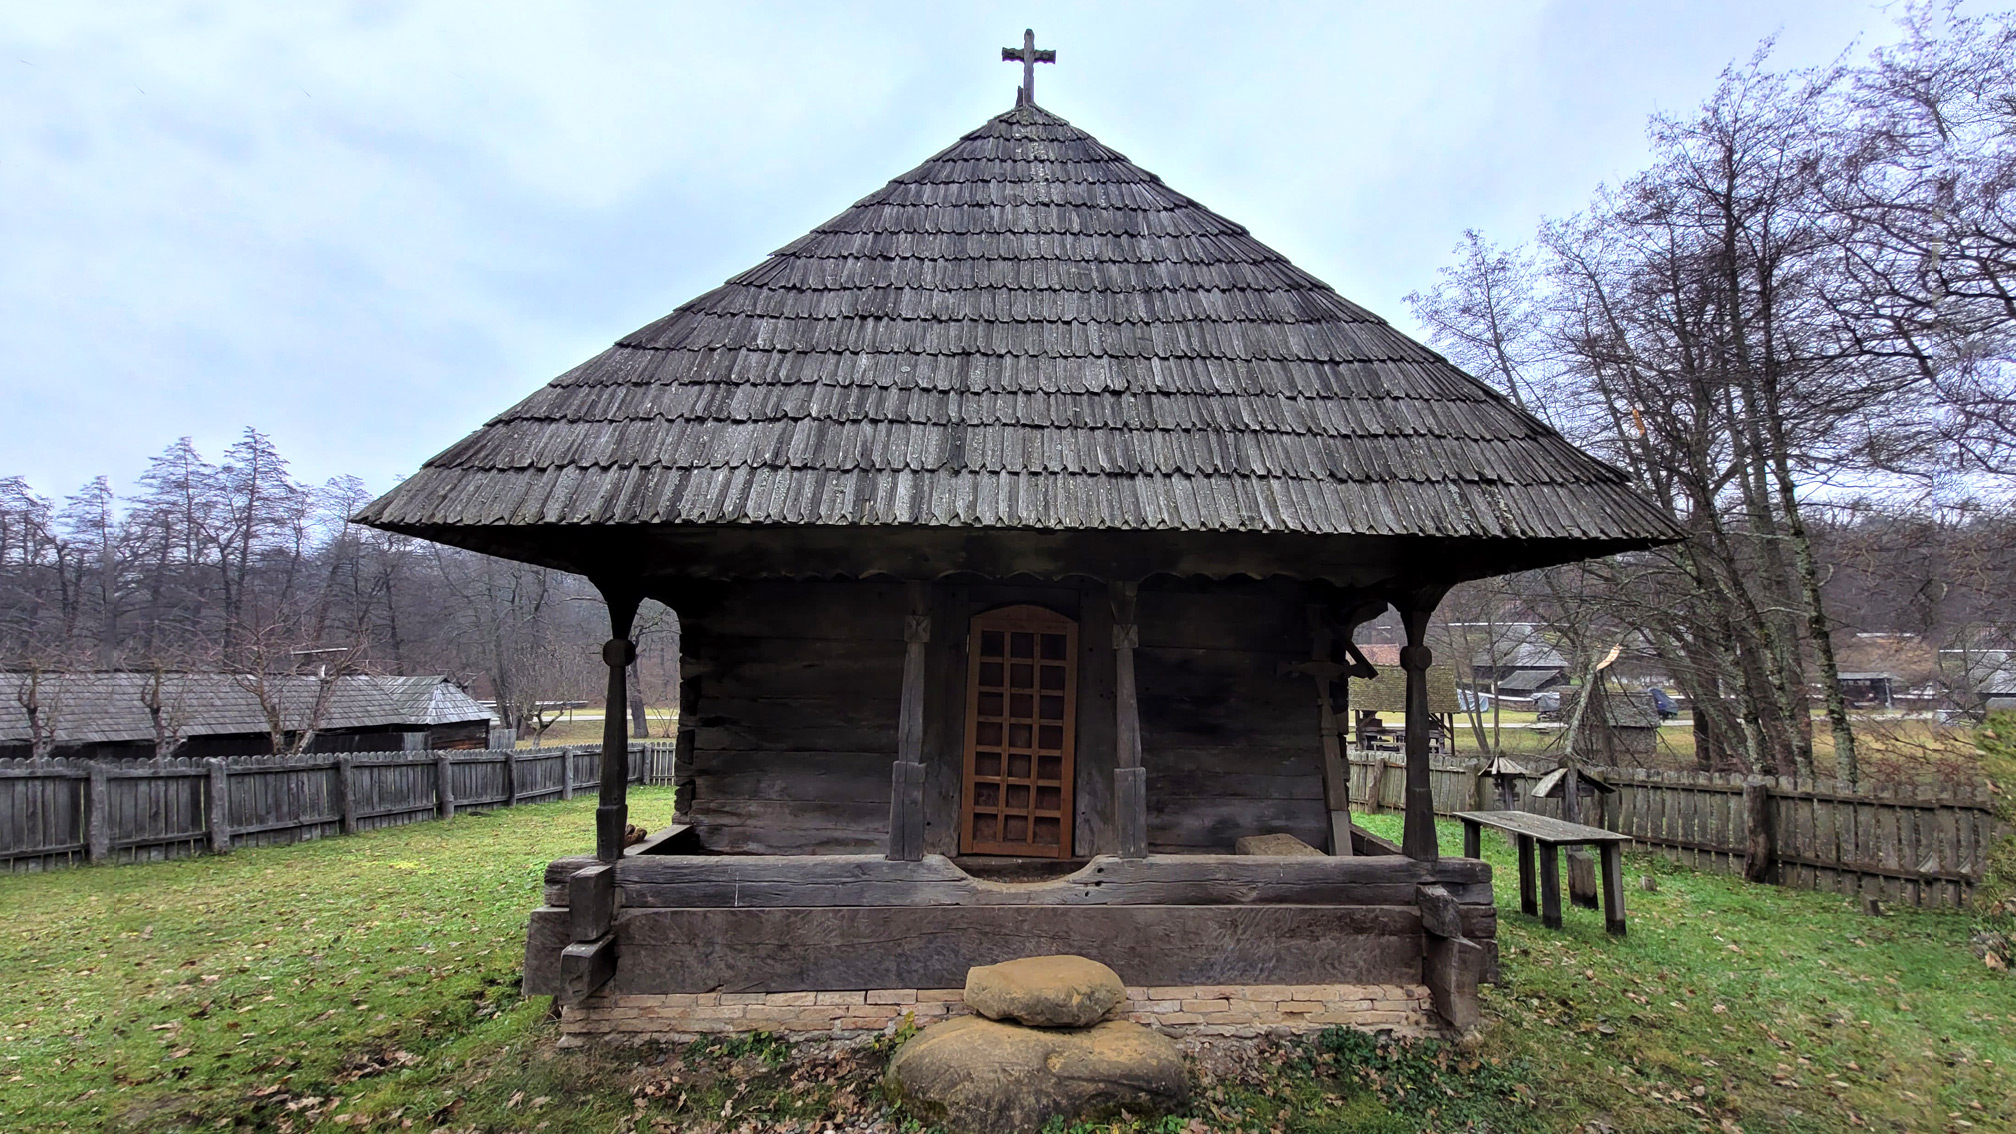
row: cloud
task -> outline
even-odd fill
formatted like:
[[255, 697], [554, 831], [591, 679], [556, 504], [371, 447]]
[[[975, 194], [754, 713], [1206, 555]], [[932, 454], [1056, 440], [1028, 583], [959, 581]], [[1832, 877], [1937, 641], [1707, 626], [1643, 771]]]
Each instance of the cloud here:
[[1639, 155], [1644, 114], [1706, 95], [1718, 68], [1782, 25], [1788, 55], [1819, 61], [1886, 17], [1839, 4], [1557, 5], [1097, 4], [950, 5], [394, 3], [311, 6], [244, 3], [15, 5], [0, 29], [0, 395], [15, 432], [1, 467], [58, 494], [101, 472], [125, 485], [155, 451], [185, 433], [214, 454], [247, 423], [268, 431], [310, 479], [355, 472], [379, 488], [560, 371], [751, 263], [1004, 108], [1017, 77], [997, 56], [1029, 22], [1061, 58], [1038, 75], [1040, 99], [1396, 322], [1402, 293], [1427, 281], [1462, 228], [1480, 225], [1518, 239], [1543, 212], [1566, 212]]

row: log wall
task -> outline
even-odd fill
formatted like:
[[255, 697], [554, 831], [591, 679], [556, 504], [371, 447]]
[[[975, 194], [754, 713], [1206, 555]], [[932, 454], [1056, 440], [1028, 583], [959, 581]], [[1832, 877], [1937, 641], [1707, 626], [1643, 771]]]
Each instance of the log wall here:
[[1324, 802], [1315, 687], [1309, 676], [1282, 672], [1282, 666], [1308, 660], [1310, 646], [1302, 588], [1268, 583], [1169, 585], [1141, 591], [1139, 610], [1141, 645], [1137, 655], [1151, 850], [1160, 853], [1224, 853], [1242, 836], [1285, 831], [1318, 848], [1328, 845], [1328, 815]]
[[[681, 607], [687, 664], [699, 680], [690, 814], [702, 840], [710, 849], [767, 854], [862, 853], [885, 847], [902, 673], [906, 597], [895, 582], [782, 581], [726, 586]], [[1242, 835], [1286, 831], [1320, 847], [1327, 839], [1314, 689], [1309, 677], [1281, 673], [1281, 666], [1309, 658], [1301, 586], [1245, 581], [1194, 583], [1167, 580], [1145, 584], [1140, 594], [1137, 670], [1148, 786], [1150, 849], [1165, 852], [1224, 852]], [[1112, 614], [1105, 585], [1092, 580], [1053, 583], [953, 580], [933, 584], [925, 702], [925, 851], [957, 855], [963, 764], [967, 629], [974, 615], [1011, 604], [1042, 605], [1078, 622], [1080, 643], [1073, 855], [1081, 858], [1118, 850], [1111, 809], [1116, 738]]]

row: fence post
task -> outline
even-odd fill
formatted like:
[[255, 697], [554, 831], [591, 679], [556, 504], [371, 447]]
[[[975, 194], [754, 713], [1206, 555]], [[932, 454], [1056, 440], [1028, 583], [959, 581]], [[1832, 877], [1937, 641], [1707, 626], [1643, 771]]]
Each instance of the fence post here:
[[231, 848], [228, 772], [224, 759], [214, 757], [207, 760], [209, 797], [208, 818], [210, 852], [218, 854], [227, 853]]
[[1743, 786], [1743, 798], [1746, 821], [1746, 844], [1743, 872], [1746, 881], [1766, 882], [1771, 880], [1775, 855], [1774, 811], [1769, 787], [1758, 777], [1750, 777]]
[[111, 833], [109, 827], [109, 776], [105, 765], [94, 762], [90, 764], [87, 791], [87, 862], [102, 863], [109, 859], [111, 851]]
[[516, 806], [518, 802], [518, 792], [515, 751], [506, 750], [504, 764], [504, 774], [506, 797], [506, 806]]
[[455, 806], [451, 778], [451, 759], [445, 755], [435, 757], [437, 798], [437, 813], [439, 818], [446, 819], [454, 815]]
[[574, 757], [571, 749], [563, 748], [560, 752], [559, 757], [561, 764], [561, 781], [560, 796], [562, 800], [571, 800], [574, 795]]
[[346, 835], [357, 834], [357, 809], [355, 797], [353, 757], [342, 755], [336, 759], [336, 791], [339, 808], [341, 832]]

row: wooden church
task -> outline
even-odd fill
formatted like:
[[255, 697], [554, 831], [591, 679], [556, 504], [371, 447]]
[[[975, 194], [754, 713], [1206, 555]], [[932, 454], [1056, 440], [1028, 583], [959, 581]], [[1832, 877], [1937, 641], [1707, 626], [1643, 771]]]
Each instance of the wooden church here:
[[[1027, 78], [1014, 106], [750, 269], [568, 371], [435, 458], [357, 518], [392, 531], [587, 575], [609, 600], [609, 714], [596, 857], [556, 862], [528, 944], [527, 991], [562, 994], [583, 1031], [622, 1029], [624, 1003], [681, 1004], [653, 1026], [667, 1035], [727, 1026], [725, 996], [866, 993], [958, 987], [968, 966], [1036, 952], [1079, 952], [1111, 963], [1132, 986], [1427, 987], [1442, 1019], [1462, 1022], [1495, 962], [1488, 867], [1437, 855], [1429, 790], [1425, 624], [1454, 583], [1671, 542], [1678, 532], [1611, 468], [1199, 203], [1044, 108]], [[1393, 606], [1406, 625], [1407, 815], [1400, 855], [1350, 828], [1342, 747], [1354, 628]], [[676, 609], [683, 629], [678, 835], [623, 853], [624, 697], [632, 614], [646, 596]], [[1240, 836], [1291, 833], [1327, 855], [1293, 860], [1231, 854]]]

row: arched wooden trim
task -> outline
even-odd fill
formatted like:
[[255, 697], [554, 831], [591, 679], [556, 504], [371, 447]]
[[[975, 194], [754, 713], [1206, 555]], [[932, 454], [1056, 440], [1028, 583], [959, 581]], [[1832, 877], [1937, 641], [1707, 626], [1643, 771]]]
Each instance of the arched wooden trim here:
[[997, 608], [974, 616], [970, 623], [963, 778], [961, 788], [960, 853], [1065, 858], [1071, 855], [1075, 815], [1073, 806], [1078, 672], [1077, 623], [1045, 607], [1024, 604]]

